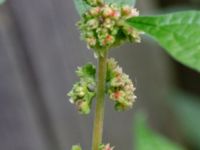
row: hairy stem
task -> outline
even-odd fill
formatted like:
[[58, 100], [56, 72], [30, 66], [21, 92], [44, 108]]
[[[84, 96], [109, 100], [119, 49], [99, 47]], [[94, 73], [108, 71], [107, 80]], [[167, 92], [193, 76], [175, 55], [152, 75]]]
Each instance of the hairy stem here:
[[96, 105], [95, 114], [93, 132], [92, 150], [98, 150], [99, 148], [99, 146], [102, 142], [103, 127], [104, 115], [104, 108], [105, 90], [106, 73], [107, 67], [107, 54], [106, 54], [102, 57], [103, 56], [99, 56], [98, 65], [98, 72], [97, 89], [97, 94]]

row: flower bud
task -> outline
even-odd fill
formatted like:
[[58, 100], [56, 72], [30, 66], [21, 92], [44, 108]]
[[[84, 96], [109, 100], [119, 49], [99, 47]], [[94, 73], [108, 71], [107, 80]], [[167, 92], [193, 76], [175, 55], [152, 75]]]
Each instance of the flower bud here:
[[115, 40], [114, 36], [110, 35], [107, 35], [104, 40], [103, 38], [100, 42], [102, 46], [108, 46], [113, 44]]
[[80, 97], [82, 97], [86, 94], [82, 91], [78, 93], [79, 98]]
[[97, 35], [99, 39], [103, 39], [106, 38], [107, 34], [108, 36], [108, 29], [106, 28], [98, 28], [96, 32], [97, 32]]
[[95, 17], [95, 16], [99, 15], [101, 8], [99, 7], [94, 7], [89, 10], [89, 11], [91, 15]]
[[111, 32], [112, 35], [115, 36], [116, 36], [119, 30], [117, 27], [114, 27]]
[[112, 79], [110, 84], [112, 85], [110, 86], [117, 87], [121, 87], [125, 85], [124, 80], [123, 82], [122, 78], [115, 78], [113, 79]]
[[94, 32], [92, 31], [88, 31], [85, 33], [85, 37], [88, 38], [94, 37]]
[[90, 112], [90, 107], [87, 101], [79, 100], [78, 100], [76, 104], [78, 109], [81, 114], [89, 114]]
[[126, 5], [122, 7], [122, 14], [125, 16], [131, 16], [132, 12], [132, 8], [130, 6]]
[[103, 11], [103, 16], [106, 17], [112, 16], [113, 12], [113, 9], [108, 6], [106, 7], [104, 7], [102, 11]]
[[121, 15], [119, 11], [118, 10], [114, 10], [116, 11], [113, 11], [112, 16], [112, 18], [116, 19], [116, 20], [120, 18]]
[[75, 90], [75, 92], [79, 93], [84, 91], [84, 88], [80, 86], [78, 86]]
[[97, 19], [92, 19], [87, 22], [88, 29], [93, 29], [97, 28], [99, 24]]
[[109, 45], [113, 44], [115, 40], [114, 36], [110, 35], [107, 35], [106, 40]]
[[109, 18], [106, 18], [104, 21], [103, 27], [104, 26], [106, 28], [110, 28], [111, 29], [115, 24], [115, 22]]
[[89, 46], [95, 46], [96, 44], [96, 39], [94, 38], [87, 38], [86, 40]]

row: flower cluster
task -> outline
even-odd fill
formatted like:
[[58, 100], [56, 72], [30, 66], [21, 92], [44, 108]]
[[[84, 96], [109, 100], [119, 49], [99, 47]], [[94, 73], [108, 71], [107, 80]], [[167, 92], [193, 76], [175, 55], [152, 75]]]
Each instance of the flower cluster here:
[[[79, 28], [81, 31], [82, 38], [86, 41], [89, 48], [93, 48], [97, 54], [102, 55], [104, 54], [105, 50], [106, 50], [115, 46], [119, 45], [125, 41], [141, 42], [140, 41], [140, 34], [141, 32], [125, 23], [125, 20], [132, 17], [140, 15], [139, 14], [139, 13], [136, 9], [131, 7], [127, 5], [121, 6], [119, 6], [115, 4], [108, 4], [102, 3], [101, 0], [99, 5], [92, 5], [89, 10], [84, 13], [81, 19], [78, 23]], [[95, 3], [96, 4], [98, 0], [85, 0], [87, 1], [91, 1]]]
[[[117, 62], [112, 58], [109, 58], [107, 62], [107, 67], [106, 84], [107, 86], [106, 93], [108, 93], [111, 100], [115, 101], [115, 109], [119, 111], [127, 110], [127, 109], [131, 108], [136, 98], [135, 93], [134, 95], [135, 88], [132, 82], [129, 77], [129, 76], [124, 73], [123, 74], [122, 68], [118, 66]], [[80, 113], [84, 114], [88, 114], [90, 112], [91, 108], [92, 101], [94, 97], [96, 94], [96, 81], [95, 83], [96, 67], [91, 64], [87, 64], [82, 67], [78, 67], [77, 74], [80, 77], [80, 81], [75, 84], [74, 85], [72, 89], [68, 94], [71, 103], [75, 104]]]
[[105, 144], [107, 145], [101, 144], [99, 148], [99, 150], [113, 150], [114, 148], [115, 147], [111, 147], [110, 144]]
[[135, 88], [132, 82], [129, 77], [129, 76], [124, 73], [123, 74], [122, 68], [118, 66], [116, 61], [112, 58], [108, 60], [108, 69], [107, 74], [108, 88], [108, 92], [110, 99], [116, 102], [115, 105], [115, 109], [119, 111], [127, 110], [127, 109], [131, 108], [136, 98], [135, 93], [134, 95]]
[[80, 81], [75, 84], [74, 85], [72, 89], [68, 94], [68, 95], [70, 98], [70, 102], [76, 105], [76, 106], [78, 110], [81, 114], [87, 114], [90, 112], [91, 108], [92, 99], [94, 98], [95, 94], [95, 74], [96, 70], [94, 66], [90, 64], [88, 64], [82, 67], [78, 67], [77, 74], [80, 78]]

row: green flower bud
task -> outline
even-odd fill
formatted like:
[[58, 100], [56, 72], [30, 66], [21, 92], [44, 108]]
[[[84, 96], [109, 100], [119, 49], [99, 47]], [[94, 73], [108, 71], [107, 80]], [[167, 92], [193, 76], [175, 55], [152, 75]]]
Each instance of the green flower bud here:
[[108, 34], [108, 29], [104, 28], [99, 28], [96, 30], [98, 38], [101, 39], [101, 38], [104, 39]]
[[82, 114], [89, 114], [90, 112], [90, 107], [88, 102], [87, 101], [79, 100], [78, 100], [76, 104], [79, 112]]
[[89, 11], [90, 15], [94, 16], [94, 17], [99, 15], [101, 10], [101, 8], [99, 7], [92, 7]]
[[112, 16], [114, 10], [110, 7], [107, 5], [104, 7], [103, 7], [102, 11], [103, 17], [108, 17]]
[[99, 23], [97, 19], [92, 19], [87, 22], [87, 27], [90, 29], [94, 29], [98, 27]]
[[113, 19], [107, 18], [104, 20], [103, 26], [106, 28], [111, 28], [109, 29], [113, 28], [114, 24], [115, 26], [115, 21], [111, 20]]
[[92, 47], [96, 45], [96, 39], [94, 38], [87, 38], [86, 40], [90, 48], [91, 47]]
[[80, 86], [82, 85], [78, 86], [79, 87], [75, 88], [75, 91], [79, 97], [80, 97], [84, 96], [85, 92], [84, 94], [84, 88], [82, 87]]
[[119, 30], [119, 28], [118, 27], [114, 27], [111, 31], [111, 35], [116, 36]]
[[110, 84], [112, 85], [110, 86], [117, 87], [121, 87], [125, 85], [125, 84], [122, 78], [120, 77], [116, 77], [118, 78], [114, 78], [112, 79]]
[[85, 33], [85, 37], [88, 38], [94, 38], [94, 32], [92, 31], [88, 31]]
[[122, 15], [126, 16], [130, 16], [132, 12], [132, 8], [128, 5], [126, 5], [122, 7]]

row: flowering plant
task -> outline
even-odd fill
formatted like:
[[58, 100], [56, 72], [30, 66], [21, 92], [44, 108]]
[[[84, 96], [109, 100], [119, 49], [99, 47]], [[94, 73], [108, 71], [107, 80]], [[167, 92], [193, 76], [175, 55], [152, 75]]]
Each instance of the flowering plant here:
[[[88, 114], [90, 113], [93, 100], [96, 96], [96, 103], [93, 134], [92, 150], [114, 150], [109, 144], [102, 144], [102, 136], [104, 112], [104, 102], [105, 94], [108, 94], [110, 99], [115, 103], [115, 110], [122, 111], [132, 108], [136, 98], [134, 92], [136, 88], [128, 75], [124, 73], [122, 69], [114, 58], [108, 58], [109, 50], [126, 42], [139, 43], [141, 42], [141, 34], [145, 33], [149, 35], [158, 42], [161, 46], [167, 50], [167, 52], [180, 62], [200, 72], [200, 39], [198, 35], [200, 32], [200, 12], [196, 11], [191, 11], [167, 14], [168, 15], [154, 16], [139, 16], [139, 13], [137, 9], [133, 7], [134, 1], [132, 0], [118, 0], [114, 1], [110, 0], [74, 0], [77, 9], [81, 17], [81, 18], [77, 25], [81, 33], [81, 38], [87, 43], [87, 47], [93, 50], [95, 56], [98, 60], [98, 69], [92, 64], [87, 64], [81, 67], [78, 67], [77, 74], [80, 78], [80, 81], [76, 83], [68, 94], [71, 103], [76, 105], [76, 107], [81, 114]], [[81, 150], [80, 145], [74, 145], [71, 150]]]

